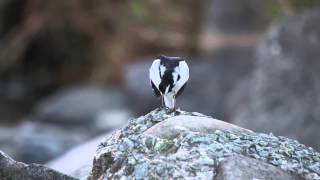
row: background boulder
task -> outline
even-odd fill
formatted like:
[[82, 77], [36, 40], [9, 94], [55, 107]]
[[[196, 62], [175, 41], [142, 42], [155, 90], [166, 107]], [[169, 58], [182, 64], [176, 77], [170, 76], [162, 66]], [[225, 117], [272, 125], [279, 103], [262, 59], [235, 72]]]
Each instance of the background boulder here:
[[17, 162], [12, 159], [0, 150], [0, 179], [7, 180], [44, 180], [42, 179], [51, 180], [75, 180], [77, 179], [70, 176], [65, 175], [56, 171], [41, 165], [35, 164], [26, 164], [19, 162]]
[[[64, 88], [39, 102], [35, 107], [35, 115], [37, 119], [44, 121], [49, 121], [57, 123], [66, 124], [71, 124], [78, 125], [83, 123], [87, 124], [91, 124], [96, 119], [99, 114], [105, 111], [114, 110], [126, 110], [126, 104], [125, 97], [119, 90], [113, 89], [106, 89], [101, 87], [89, 85], [83, 85], [81, 86], [75, 86], [67, 88]], [[129, 110], [126, 114], [130, 114]], [[126, 120], [129, 117], [125, 117]]]
[[320, 125], [320, 93], [320, 60], [320, 53], [319, 49], [320, 45], [320, 26], [315, 26], [320, 20], [320, 10], [316, 10], [292, 16], [282, 18], [270, 31], [267, 37], [258, 49], [257, 58], [253, 74], [250, 78], [241, 82], [235, 90], [233, 97], [237, 99], [237, 104], [232, 105], [234, 109], [229, 110], [231, 116], [230, 121], [236, 124], [260, 132], [269, 132], [297, 139], [310, 146], [320, 149], [320, 141], [314, 140], [320, 138], [320, 134], [318, 128]]
[[13, 126], [6, 125], [1, 127], [0, 138], [0, 149], [6, 152], [15, 159], [27, 163], [44, 163], [59, 156], [72, 147], [103, 133], [109, 132], [115, 128], [121, 127], [130, 117], [131, 113], [127, 108], [125, 104], [125, 98], [123, 94], [113, 89], [106, 89], [96, 86], [83, 85], [81, 86], [71, 87], [63, 89], [56, 93], [44, 99], [36, 105], [34, 112], [17, 125]]
[[103, 135], [96, 137], [85, 143], [77, 146], [68, 151], [61, 156], [55, 159], [54, 159], [47, 163], [48, 167], [68, 175], [75, 177], [84, 179], [90, 175], [92, 167], [92, 162], [94, 158], [94, 155], [99, 144], [104, 141], [104, 139], [110, 135], [111, 134], [103, 134]]

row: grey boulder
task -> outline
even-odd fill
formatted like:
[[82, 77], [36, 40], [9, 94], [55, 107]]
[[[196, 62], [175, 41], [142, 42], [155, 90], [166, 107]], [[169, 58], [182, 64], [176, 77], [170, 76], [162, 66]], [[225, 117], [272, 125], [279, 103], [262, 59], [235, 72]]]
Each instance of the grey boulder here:
[[98, 118], [99, 118], [100, 114], [108, 113], [110, 111], [123, 110], [123, 111], [127, 110], [127, 115], [129, 113], [126, 107], [125, 99], [123, 95], [119, 90], [113, 89], [107, 89], [96, 86], [88, 85], [84, 85], [80, 86], [76, 86], [63, 89], [48, 97], [36, 105], [35, 110], [35, 114], [36, 118], [44, 121], [48, 121], [58, 123], [62, 123], [79, 125], [86, 124], [86, 125], [90, 124]]
[[73, 146], [79, 144], [85, 140], [88, 140], [92, 135], [89, 131], [82, 128], [70, 128], [62, 127], [58, 125], [28, 121], [26, 121], [14, 128], [10, 128], [8, 132], [10, 131], [10, 136], [1, 136], [0, 132], [0, 148], [6, 152], [12, 157], [17, 160], [27, 163], [44, 163], [60, 155]]
[[236, 88], [233, 96], [238, 102], [237, 107], [233, 106], [234, 109], [228, 111], [234, 115], [230, 118], [234, 124], [260, 132], [269, 132], [271, 131], [277, 135], [281, 135], [293, 138], [315, 148], [320, 149], [320, 141], [316, 140], [320, 138], [320, 133], [319, 129], [320, 123], [320, 70], [320, 53], [319, 49], [320, 45], [320, 13], [319, 8], [296, 15], [285, 17], [272, 27], [263, 43], [259, 46], [257, 54], [258, 61], [255, 66], [253, 74], [249, 79], [244, 81]]
[[[240, 177], [253, 177], [253, 170], [257, 173], [262, 172], [260, 179], [266, 179], [275, 175], [282, 175], [278, 177], [293, 177], [297, 179], [303, 178], [308, 179], [320, 179], [320, 154], [298, 142], [284, 137], [273, 136], [272, 134], [259, 134], [228, 123], [217, 120], [199, 113], [194, 113], [179, 110], [174, 114], [162, 109], [157, 109], [149, 113], [136, 119], [130, 120], [128, 124], [110, 135], [100, 144], [94, 158], [90, 179], [195, 179], [212, 179], [217, 176], [223, 178], [232, 179], [235, 174], [229, 174], [225, 172], [228, 167], [233, 165], [229, 163], [228, 157], [239, 156], [240, 160], [236, 164], [242, 166], [245, 174]], [[243, 162], [251, 164], [247, 166], [242, 165]], [[250, 165], [256, 165], [254, 168]]]
[[92, 168], [92, 162], [96, 151], [96, 147], [108, 136], [108, 134], [104, 134], [94, 138], [83, 144], [81, 144], [73, 148], [65, 153], [61, 156], [52, 160], [51, 161], [47, 163], [48, 167], [68, 175], [75, 177], [84, 179], [84, 178], [89, 176]]
[[218, 173], [216, 177], [217, 180], [255, 180], [253, 179], [260, 180], [300, 180], [304, 179], [296, 175], [292, 175], [272, 165], [259, 161], [255, 159], [242, 156], [236, 155], [225, 158], [219, 165], [218, 168]]
[[70, 176], [65, 175], [56, 171], [41, 165], [37, 164], [26, 164], [19, 162], [17, 162], [12, 159], [0, 150], [0, 179], [3, 180], [56, 180], [75, 180], [77, 179]]

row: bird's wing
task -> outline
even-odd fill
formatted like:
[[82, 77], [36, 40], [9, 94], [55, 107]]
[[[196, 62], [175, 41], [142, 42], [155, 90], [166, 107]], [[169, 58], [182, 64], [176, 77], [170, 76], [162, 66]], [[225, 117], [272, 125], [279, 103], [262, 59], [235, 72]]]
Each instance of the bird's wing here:
[[175, 96], [176, 98], [180, 96], [185, 88], [187, 84], [186, 82], [178, 91]]
[[160, 69], [160, 59], [155, 59], [157, 60], [154, 60], [149, 70], [149, 76], [151, 85], [154, 90], [154, 91], [156, 95], [157, 97], [159, 92], [160, 94], [159, 88], [160, 82], [161, 84]]
[[160, 69], [160, 61], [161, 60], [157, 59], [155, 60], [154, 60], [149, 70], [149, 75], [150, 79], [154, 84], [157, 87], [159, 87], [160, 82], [161, 84]]
[[152, 80], [150, 80], [151, 86], [155, 95], [157, 96], [155, 97], [159, 97], [161, 94], [161, 93], [158, 89], [154, 84]]
[[179, 90], [185, 85], [189, 78], [189, 68], [186, 62], [184, 61], [180, 61], [176, 71], [177, 71], [180, 76], [180, 78], [176, 83], [175, 87], [175, 91], [177, 94]]

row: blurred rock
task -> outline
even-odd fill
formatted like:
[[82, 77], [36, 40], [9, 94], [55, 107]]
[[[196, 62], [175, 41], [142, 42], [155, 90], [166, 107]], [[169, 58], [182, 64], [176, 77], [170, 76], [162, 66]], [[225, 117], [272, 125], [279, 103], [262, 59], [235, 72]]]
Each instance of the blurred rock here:
[[[208, 114], [220, 119], [228, 120], [228, 113], [226, 110], [226, 100], [229, 96], [230, 93], [235, 87], [238, 82], [250, 74], [253, 68], [254, 56], [254, 50], [251, 48], [230, 48], [220, 51], [211, 57], [193, 57], [187, 59], [190, 69], [190, 78], [186, 87], [183, 93], [177, 100], [177, 106], [190, 111], [196, 111]], [[128, 100], [130, 101], [129, 106], [137, 114], [143, 114], [155, 107], [159, 107], [161, 103], [161, 99], [154, 96], [149, 83], [149, 69], [152, 63], [150, 58], [150, 61], [130, 65], [126, 68], [125, 83], [126, 91], [129, 96]]]
[[179, 110], [176, 112], [170, 113], [163, 109], [157, 109], [147, 114], [136, 119], [130, 120], [128, 124], [114, 132], [103, 141], [99, 146], [93, 162], [93, 167], [90, 179], [176, 179], [212, 179], [218, 175], [220, 178], [233, 179], [234, 175], [229, 168], [235, 166], [236, 173], [241, 168], [242, 177], [256, 177], [259, 171], [261, 173], [256, 179], [278, 175], [276, 178], [313, 179], [320, 179], [320, 154], [302, 144], [299, 144], [296, 140], [265, 134], [259, 134], [228, 123], [223, 122], [195, 112], [188, 112]]
[[[117, 90], [106, 89], [94, 86], [75, 86], [73, 87], [65, 88], [50, 96], [38, 103], [35, 108], [35, 114], [36, 118], [44, 121], [48, 121], [57, 123], [74, 124], [91, 124], [96, 118], [100, 118], [104, 115], [110, 111], [110, 114], [116, 112], [114, 111], [119, 111], [119, 113], [130, 114], [130, 113], [127, 109], [125, 102], [125, 98], [121, 92]], [[122, 117], [120, 121], [122, 121]]]
[[291, 137], [297, 139], [306, 144], [314, 147], [320, 150], [320, 141], [314, 140], [320, 138], [319, 125], [320, 127], [320, 70], [320, 53], [319, 49], [320, 45], [320, 26], [318, 25], [320, 21], [320, 11], [318, 9], [300, 14], [282, 18], [277, 24], [273, 26], [264, 42], [260, 46], [258, 50], [258, 61], [251, 79], [248, 79], [248, 86], [240, 86], [236, 91], [245, 93], [236, 95], [248, 97], [231, 110], [235, 112], [232, 118], [234, 123], [257, 131], [269, 132], [271, 131], [276, 134]]
[[20, 161], [28, 163], [44, 163], [60, 155], [70, 148], [102, 133], [108, 132], [123, 125], [130, 118], [131, 112], [125, 107], [125, 100], [122, 94], [113, 90], [106, 90], [101, 88], [90, 86], [83, 86], [81, 87], [75, 87], [63, 90], [49, 97], [38, 104], [35, 111], [35, 115], [32, 115], [28, 118], [23, 118], [24, 122], [16, 126], [5, 126], [1, 128], [0, 137], [0, 148], [9, 153], [9, 155]]
[[115, 110], [109, 109], [111, 110], [105, 110], [101, 112], [97, 113], [97, 114], [94, 120], [94, 125], [91, 125], [93, 129], [99, 132], [103, 132], [112, 130], [120, 127], [126, 123], [127, 121], [132, 115], [130, 111], [126, 109], [113, 109]]
[[263, 32], [268, 22], [270, 15], [265, 6], [265, 1], [245, 0], [241, 1], [233, 0], [212, 0], [206, 2], [207, 4], [204, 9], [204, 20], [200, 28], [199, 41], [199, 48], [201, 52], [210, 54], [213, 52], [222, 48], [231, 47], [253, 47], [261, 38], [261, 32]]
[[28, 163], [44, 163], [51, 159], [56, 157], [75, 145], [80, 143], [92, 137], [94, 133], [87, 129], [64, 127], [59, 126], [50, 124], [34, 122], [27, 121], [15, 128], [10, 129], [11, 133], [7, 134], [4, 136], [0, 137], [0, 148], [6, 152], [11, 156], [16, 159]]
[[0, 179], [5, 180], [44, 180], [42, 179], [51, 180], [76, 180], [76, 179], [70, 176], [65, 175], [56, 171], [41, 165], [35, 164], [26, 164], [19, 162], [15, 161], [1, 151], [0, 152]]
[[[73, 148], [61, 156], [47, 163], [48, 167], [68, 175], [79, 178], [83, 178], [88, 177], [91, 171], [92, 167], [93, 156], [95, 153], [98, 146], [109, 134], [103, 134], [83, 144], [78, 145], [78, 146]], [[81, 158], [78, 157], [81, 156]]]
[[26, 84], [14, 78], [13, 78], [9, 80], [1, 80], [1, 76], [0, 78], [0, 120], [1, 122], [12, 123], [14, 124], [16, 122], [21, 118], [25, 116], [31, 110], [34, 103], [37, 99], [38, 98], [31, 93], [32, 89]]
[[251, 179], [252, 180], [256, 179], [271, 180], [300, 180], [305, 179], [295, 175], [291, 175], [288, 173], [274, 166], [260, 161], [252, 158], [250, 158], [243, 156], [235, 155], [237, 156], [232, 156], [227, 158], [220, 163], [218, 169], [219, 167], [219, 171], [216, 177], [217, 179], [218, 180], [247, 180]]
[[239, 1], [237, 0], [211, 0], [206, 7], [206, 22], [205, 26], [208, 30], [212, 32], [233, 33], [239, 33], [257, 31], [261, 30], [267, 25], [268, 17], [267, 10], [264, 5], [264, 1], [246, 0]]
[[160, 105], [161, 101], [160, 99], [156, 98], [150, 88], [151, 88], [150, 84], [149, 75], [149, 69], [152, 63], [151, 58], [150, 61], [142, 62], [134, 64], [129, 64], [126, 68], [124, 72], [125, 72], [124, 84], [127, 96], [128, 102], [128, 104], [131, 110], [132, 110], [137, 114], [144, 114], [156, 107]]
[[17, 21], [19, 21], [19, 13], [21, 12], [17, 12], [17, 10], [22, 7], [16, 6], [19, 4], [19, 0], [4, 0], [0, 1], [0, 39], [2, 39], [5, 33], [6, 33], [18, 23]]

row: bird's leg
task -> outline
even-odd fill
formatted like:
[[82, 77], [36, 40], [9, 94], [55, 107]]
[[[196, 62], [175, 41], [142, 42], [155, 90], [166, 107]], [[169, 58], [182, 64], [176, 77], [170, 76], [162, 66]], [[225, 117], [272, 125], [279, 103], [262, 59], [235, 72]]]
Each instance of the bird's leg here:
[[174, 112], [174, 115], [180, 115], [181, 113], [181, 111], [177, 110], [180, 108], [176, 107], [175, 102], [175, 100], [176, 96], [172, 97], [174, 98], [174, 109], [173, 107], [172, 112]]
[[176, 111], [175, 100], [175, 96], [173, 96], [173, 107], [172, 111], [175, 112]]
[[164, 101], [164, 96], [161, 96], [161, 108], [165, 108]]
[[172, 96], [172, 101], [171, 102], [173, 106], [172, 108], [166, 107], [165, 107], [168, 113], [176, 113], [175, 100], [175, 96]]

